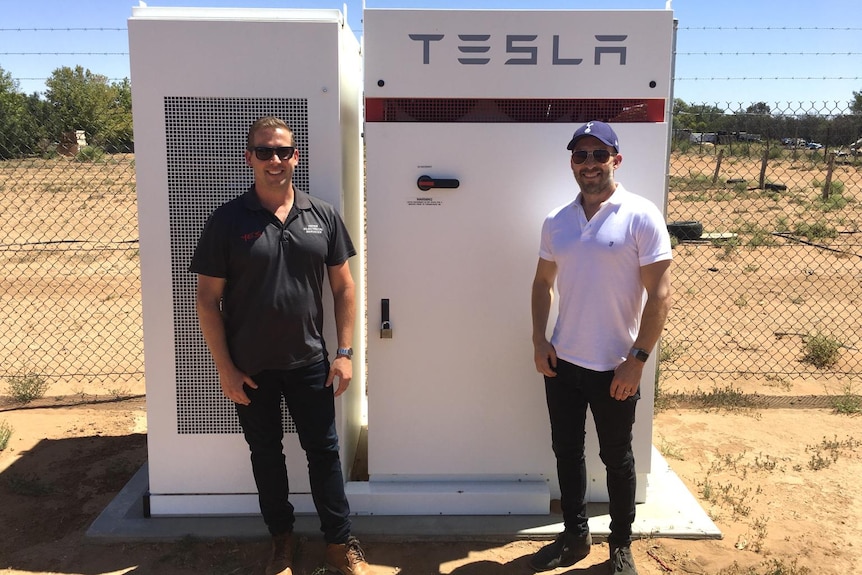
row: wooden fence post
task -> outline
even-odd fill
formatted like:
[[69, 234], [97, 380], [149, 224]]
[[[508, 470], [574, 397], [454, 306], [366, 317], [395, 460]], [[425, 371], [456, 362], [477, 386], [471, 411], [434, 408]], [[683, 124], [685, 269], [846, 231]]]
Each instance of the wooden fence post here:
[[835, 152], [829, 154], [828, 161], [826, 180], [824, 186], [822, 194], [822, 199], [826, 200], [829, 198], [831, 190], [831, 184], [835, 161]]
[[712, 185], [715, 185], [717, 181], [724, 153], [724, 149], [720, 149], [717, 159], [714, 174], [712, 180]]
[[765, 189], [765, 176], [769, 154], [768, 146], [764, 151], [762, 160], [762, 164], [760, 172], [759, 181], [759, 189]]

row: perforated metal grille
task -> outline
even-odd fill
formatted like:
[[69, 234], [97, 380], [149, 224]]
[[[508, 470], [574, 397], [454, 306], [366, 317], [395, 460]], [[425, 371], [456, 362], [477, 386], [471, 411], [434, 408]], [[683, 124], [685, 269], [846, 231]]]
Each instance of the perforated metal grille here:
[[[302, 159], [294, 175], [294, 182], [299, 189], [309, 190], [309, 166], [314, 157], [308, 145], [308, 122], [306, 99], [253, 99], [165, 97], [167, 167], [176, 365], [178, 434], [237, 433], [241, 431], [232, 403], [222, 395], [216, 370], [199, 328], [195, 308], [196, 277], [188, 269], [198, 239], [208, 216], [219, 205], [243, 193], [253, 181], [251, 171], [245, 164], [243, 154], [249, 127], [257, 118], [268, 115], [280, 117], [292, 128]], [[285, 433], [295, 433], [294, 423], [282, 405]]]
[[503, 122], [530, 123], [562, 122], [571, 123], [581, 123], [593, 120], [600, 120], [608, 122], [663, 122], [665, 101], [661, 99], [475, 99], [371, 98], [366, 101], [366, 120], [373, 122], [416, 122], [437, 123], [456, 122], [499, 123]]

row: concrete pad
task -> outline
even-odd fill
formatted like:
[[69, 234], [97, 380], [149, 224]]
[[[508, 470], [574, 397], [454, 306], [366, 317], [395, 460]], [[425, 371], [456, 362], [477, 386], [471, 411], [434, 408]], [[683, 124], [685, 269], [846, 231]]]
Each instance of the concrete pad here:
[[[194, 517], [166, 517], [148, 518], [144, 516], [144, 499], [148, 486], [148, 473], [146, 463], [102, 512], [87, 530], [88, 538], [106, 541], [174, 540], [187, 536], [202, 538], [266, 538], [268, 533], [260, 516]], [[448, 516], [440, 515], [416, 516], [357, 515], [352, 517], [353, 532], [363, 540], [480, 540], [503, 541], [518, 539], [551, 539], [563, 529], [562, 518], [559, 514], [539, 515]], [[723, 535], [657, 450], [652, 448], [652, 471], [649, 475], [646, 502], [637, 506], [637, 517], [633, 528], [635, 536], [698, 539], [719, 539]], [[589, 504], [589, 525], [594, 538], [601, 539], [609, 534], [609, 518], [606, 504]], [[320, 535], [317, 515], [298, 515], [295, 528], [297, 532], [313, 536]]]

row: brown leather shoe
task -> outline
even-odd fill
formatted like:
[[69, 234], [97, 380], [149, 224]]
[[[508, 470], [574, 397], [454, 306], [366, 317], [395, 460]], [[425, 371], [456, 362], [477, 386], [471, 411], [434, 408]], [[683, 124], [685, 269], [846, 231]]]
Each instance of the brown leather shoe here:
[[272, 536], [272, 550], [270, 558], [265, 571], [265, 575], [293, 575], [292, 567], [295, 543], [292, 532], [283, 534]]
[[364, 555], [363, 551], [358, 540], [354, 537], [350, 537], [345, 544], [328, 544], [326, 548], [325, 567], [327, 570], [339, 573], [343, 575], [373, 575], [372, 569], [366, 561]]

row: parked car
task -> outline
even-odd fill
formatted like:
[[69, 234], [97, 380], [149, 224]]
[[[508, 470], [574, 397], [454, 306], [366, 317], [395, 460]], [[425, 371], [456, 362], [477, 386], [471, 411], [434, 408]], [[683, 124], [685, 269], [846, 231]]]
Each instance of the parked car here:
[[810, 150], [815, 150], [824, 148], [823, 147], [823, 145], [819, 143], [815, 142], [809, 142], [806, 144], [806, 148]]

